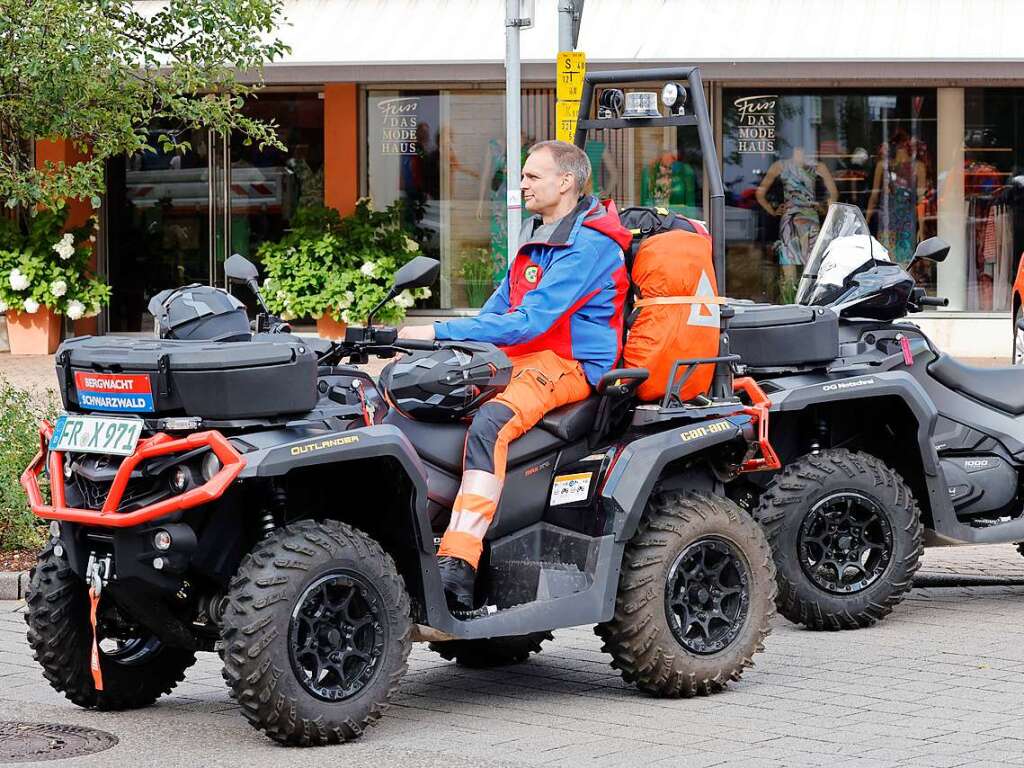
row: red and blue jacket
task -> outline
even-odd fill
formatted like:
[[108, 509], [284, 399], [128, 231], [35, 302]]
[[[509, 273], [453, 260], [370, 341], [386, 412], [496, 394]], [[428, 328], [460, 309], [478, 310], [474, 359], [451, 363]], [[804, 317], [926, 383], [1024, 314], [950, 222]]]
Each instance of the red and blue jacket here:
[[[440, 340], [472, 340], [496, 344], [511, 356], [546, 350], [579, 362], [591, 384], [596, 384], [602, 375], [615, 366], [621, 352], [624, 305], [629, 284], [623, 253], [630, 245], [633, 236], [621, 223], [611, 200], [602, 203], [593, 197], [584, 197], [571, 214], [564, 217], [546, 241], [523, 241], [505, 278], [476, 316], [435, 323], [435, 337]], [[523, 234], [532, 230], [532, 219]]]

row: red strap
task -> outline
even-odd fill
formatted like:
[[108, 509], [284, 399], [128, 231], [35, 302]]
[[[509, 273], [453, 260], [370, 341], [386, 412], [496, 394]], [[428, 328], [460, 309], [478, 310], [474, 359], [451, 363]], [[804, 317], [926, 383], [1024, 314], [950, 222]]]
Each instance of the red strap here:
[[90, 611], [90, 620], [92, 631], [92, 641], [90, 667], [95, 689], [102, 692], [104, 688], [97, 637], [97, 611], [99, 600], [99, 596], [93, 587], [89, 587]]

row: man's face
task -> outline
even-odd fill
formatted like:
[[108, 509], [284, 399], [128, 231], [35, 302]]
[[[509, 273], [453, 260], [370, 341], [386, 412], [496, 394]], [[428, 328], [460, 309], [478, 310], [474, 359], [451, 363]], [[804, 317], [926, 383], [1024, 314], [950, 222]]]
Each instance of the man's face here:
[[522, 172], [521, 188], [524, 206], [532, 213], [543, 215], [553, 211], [565, 196], [574, 194], [574, 180], [572, 175], [560, 172], [550, 151], [545, 147], [534, 152], [527, 157]]

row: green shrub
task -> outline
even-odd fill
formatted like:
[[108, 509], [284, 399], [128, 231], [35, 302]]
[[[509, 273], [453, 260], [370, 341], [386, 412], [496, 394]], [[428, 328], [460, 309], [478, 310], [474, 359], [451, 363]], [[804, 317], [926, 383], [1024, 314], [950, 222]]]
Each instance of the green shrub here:
[[0, 468], [0, 551], [40, 548], [45, 528], [30, 512], [25, 494], [19, 482], [21, 474], [39, 449], [38, 421], [42, 418], [54, 419], [56, 410], [52, 397], [41, 405], [28, 391], [18, 389], [0, 375]]

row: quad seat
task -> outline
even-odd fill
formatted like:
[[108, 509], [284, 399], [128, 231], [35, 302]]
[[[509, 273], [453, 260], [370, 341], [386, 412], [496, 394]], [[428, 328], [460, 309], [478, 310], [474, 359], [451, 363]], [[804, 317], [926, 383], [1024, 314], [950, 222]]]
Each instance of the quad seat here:
[[[592, 432], [600, 398], [595, 395], [583, 401], [560, 407], [546, 414], [538, 425], [510, 444], [507, 463], [510, 467], [557, 449], [563, 445], [581, 440]], [[426, 461], [456, 474], [461, 474], [464, 447], [468, 425], [460, 423], [450, 424], [432, 423], [410, 420], [392, 408], [383, 421], [400, 429], [410, 441], [418, 454]]]
[[1017, 415], [1024, 413], [1024, 367], [1007, 366], [990, 368], [967, 365], [946, 354], [942, 354], [928, 366], [928, 372], [939, 382], [952, 389], [1007, 413]]

